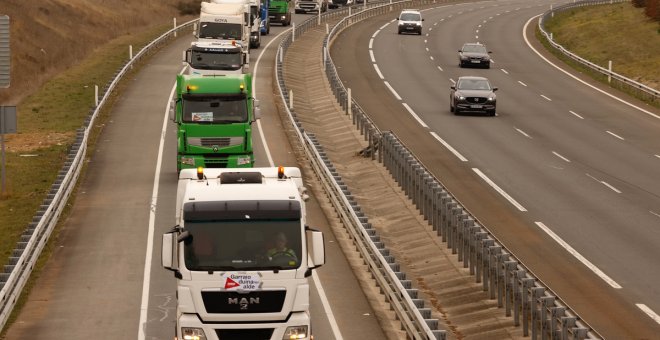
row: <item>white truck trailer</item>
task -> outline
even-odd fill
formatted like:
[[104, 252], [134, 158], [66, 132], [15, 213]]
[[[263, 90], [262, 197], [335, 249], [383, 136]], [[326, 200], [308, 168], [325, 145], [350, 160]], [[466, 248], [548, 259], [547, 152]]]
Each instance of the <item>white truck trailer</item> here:
[[214, 42], [230, 44], [234, 41], [239, 42], [245, 53], [248, 53], [250, 42], [250, 13], [246, 9], [244, 4], [221, 4], [202, 2], [200, 12], [199, 29], [197, 33], [198, 42]]
[[177, 191], [176, 226], [162, 237], [162, 266], [174, 272], [177, 282], [176, 339], [311, 339], [308, 278], [313, 270], [325, 263], [323, 234], [306, 226], [305, 201], [307, 197], [299, 169], [292, 167], [274, 168], [218, 169], [185, 169], [181, 171]]
[[228, 74], [240, 74], [249, 72], [249, 53], [245, 52], [239, 42], [233, 42], [232, 44], [208, 41], [196, 41], [191, 43], [191, 47], [184, 51], [183, 58], [183, 62], [184, 66], [188, 66], [187, 71], [187, 75], [214, 76]]
[[250, 28], [250, 48], [259, 48], [261, 43], [261, 29], [260, 2], [257, 0], [211, 0], [211, 3], [218, 4], [240, 4], [244, 6], [244, 11], [249, 13], [249, 21], [248, 25]]

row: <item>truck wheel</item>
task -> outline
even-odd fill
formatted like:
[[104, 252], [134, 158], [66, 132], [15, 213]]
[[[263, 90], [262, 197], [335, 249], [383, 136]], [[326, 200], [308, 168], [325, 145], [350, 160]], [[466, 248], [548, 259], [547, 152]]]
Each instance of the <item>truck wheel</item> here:
[[270, 34], [270, 20], [267, 21], [266, 31], [266, 35]]

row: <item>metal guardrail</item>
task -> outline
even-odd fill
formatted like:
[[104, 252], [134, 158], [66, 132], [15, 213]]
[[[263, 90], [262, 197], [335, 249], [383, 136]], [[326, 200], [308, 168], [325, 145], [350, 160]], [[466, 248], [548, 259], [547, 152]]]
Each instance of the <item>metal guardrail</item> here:
[[[549, 289], [545, 286], [492, 235], [427, 169], [407, 147], [391, 132], [382, 132], [375, 126], [366, 113], [350, 96], [341, 81], [328, 51], [330, 44], [338, 33], [356, 22], [397, 9], [428, 4], [437, 4], [438, 1], [406, 1], [371, 7], [345, 17], [335, 25], [325, 39], [321, 56], [325, 62], [325, 72], [335, 97], [346, 113], [351, 115], [354, 123], [369, 143], [366, 154], [384, 165], [437, 233], [463, 264], [489, 294], [490, 299], [497, 299], [498, 307], [505, 308], [505, 316], [513, 316], [514, 326], [523, 326], [523, 336], [546, 339], [599, 339], [603, 337], [593, 330]], [[360, 213], [358, 206], [351, 201], [352, 197], [313, 136], [305, 133], [292, 110], [287, 107], [287, 111], [293, 123], [297, 127], [299, 138], [304, 138], [305, 149], [318, 176], [322, 179], [336, 209], [344, 219], [345, 224], [359, 245], [359, 249], [402, 323], [410, 338], [430, 337], [421, 326], [426, 322], [415, 313], [409, 313], [411, 307], [400, 286], [391, 280], [390, 269], [399, 277], [398, 268], [379, 255], [388, 252], [369, 224]], [[290, 35], [281, 42], [278, 59], [276, 77], [284, 102], [288, 103], [289, 98], [282, 77], [282, 55], [291, 43]], [[299, 35], [322, 22], [311, 18], [292, 34]], [[346, 10], [328, 14], [321, 19], [329, 19], [348, 14]], [[433, 335], [444, 339], [446, 335], [444, 331], [433, 330]], [[316, 163], [319, 156], [324, 161], [323, 165]], [[375, 253], [372, 244], [376, 244], [379, 253]], [[362, 235], [366, 232], [369, 236], [371, 241]], [[407, 283], [405, 276], [399, 280]], [[353, 221], [357, 215], [359, 222]]]
[[571, 52], [564, 47], [553, 40], [552, 34], [546, 31], [544, 24], [553, 16], [555, 12], [560, 12], [580, 7], [589, 6], [610, 4], [626, 2], [630, 2], [630, 0], [585, 0], [564, 4], [556, 7], [552, 7], [541, 16], [538, 26], [541, 33], [547, 40], [552, 47], [571, 59], [601, 74], [610, 78], [618, 84], [620, 88], [625, 88], [638, 92], [641, 98], [644, 98], [654, 102], [660, 103], [660, 91], [611, 71], [608, 69], [595, 64]]
[[3, 329], [31, 273], [59, 218], [76, 183], [83, 165], [86, 154], [88, 138], [94, 126], [94, 122], [115, 88], [124, 75], [143, 57], [153, 49], [158, 47], [181, 31], [191, 28], [197, 20], [192, 20], [168, 31], [144, 47], [120, 69], [102, 91], [102, 98], [97, 106], [92, 108], [82, 127], [77, 132], [76, 138], [70, 149], [65, 162], [50, 190], [32, 221], [24, 231], [19, 240], [9, 259], [9, 264], [4, 266], [4, 270], [0, 275], [0, 329]]

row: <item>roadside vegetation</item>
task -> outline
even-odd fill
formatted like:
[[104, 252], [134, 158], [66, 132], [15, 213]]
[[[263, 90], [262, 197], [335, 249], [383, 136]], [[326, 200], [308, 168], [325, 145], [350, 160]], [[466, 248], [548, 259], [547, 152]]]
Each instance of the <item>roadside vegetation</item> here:
[[[660, 91], [660, 23], [646, 16], [644, 8], [638, 8], [627, 2], [623, 3], [594, 6], [587, 6], [557, 13], [545, 24], [546, 32], [552, 32], [554, 40], [570, 51], [606, 69], [611, 59], [614, 72]], [[545, 39], [541, 39], [548, 49], [561, 59], [582, 72], [589, 74], [600, 81], [607, 83], [607, 77], [591, 70], [571, 60], [552, 48]], [[639, 98], [648, 102], [656, 107], [660, 107], [660, 101], [652, 101], [639, 95]], [[621, 90], [628, 92], [623, 86]]]

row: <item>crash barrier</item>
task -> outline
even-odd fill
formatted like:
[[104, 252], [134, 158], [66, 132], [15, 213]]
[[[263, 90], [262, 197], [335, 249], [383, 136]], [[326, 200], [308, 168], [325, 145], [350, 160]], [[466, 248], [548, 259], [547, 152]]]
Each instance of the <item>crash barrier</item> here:
[[[391, 132], [379, 130], [349, 93], [341, 81], [329, 53], [329, 45], [342, 30], [359, 21], [399, 9], [442, 3], [430, 1], [407, 1], [394, 3], [378, 4], [349, 15], [346, 10], [331, 13], [318, 20], [314, 17], [300, 25], [288, 36], [283, 39], [276, 60], [278, 86], [285, 103], [289, 103], [289, 98], [283, 78], [282, 59], [294, 36], [299, 36], [315, 26], [339, 17], [341, 18], [326, 35], [321, 53], [327, 78], [337, 101], [344, 111], [351, 116], [354, 124], [370, 145], [362, 153], [382, 163], [388, 170], [430, 225], [475, 278], [504, 311], [507, 317], [513, 317], [514, 326], [522, 326], [524, 335], [536, 339], [599, 339], [603, 338], [572, 311], [549, 289], [536, 278], [483, 226], [446, 189], [424, 166], [410, 150]], [[407, 299], [417, 300], [417, 291], [409, 289], [409, 282], [391, 257], [381, 256], [389, 252], [357, 205], [352, 200], [352, 196], [313, 135], [305, 132], [293, 109], [287, 107], [287, 112], [299, 136], [304, 142], [305, 150], [318, 176], [331, 197], [331, 201], [358, 245], [359, 250], [410, 338], [446, 338], [445, 331], [426, 328], [429, 324], [426, 319], [421, 319]], [[422, 310], [425, 318], [428, 314], [421, 299], [418, 310]], [[404, 283], [403, 288], [396, 280]], [[323, 163], [318, 163], [319, 155]]]
[[9, 259], [9, 264], [4, 266], [4, 270], [0, 275], [0, 330], [4, 327], [30, 275], [60, 216], [77, 181], [86, 156], [88, 138], [93, 129], [96, 119], [120, 81], [140, 60], [175, 36], [178, 32], [189, 31], [197, 21], [193, 20], [176, 27], [166, 32], [144, 47], [115, 73], [114, 77], [108, 82], [101, 92], [102, 98], [95, 107], [91, 108], [89, 114], [81, 128], [77, 130], [76, 138], [69, 150], [64, 164], [50, 190], [33, 219], [21, 235], [19, 240]]
[[566, 56], [584, 66], [599, 73], [613, 81], [612, 86], [624, 90], [637, 94], [637, 97], [642, 99], [660, 104], [660, 91], [611, 71], [609, 68], [602, 67], [591, 62], [571, 52], [553, 40], [553, 36], [551, 32], [546, 31], [545, 24], [555, 13], [586, 6], [602, 5], [626, 2], [630, 2], [630, 0], [584, 0], [552, 7], [542, 15], [539, 21], [538, 26], [541, 33], [552, 47]]

